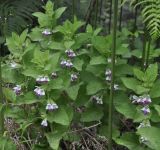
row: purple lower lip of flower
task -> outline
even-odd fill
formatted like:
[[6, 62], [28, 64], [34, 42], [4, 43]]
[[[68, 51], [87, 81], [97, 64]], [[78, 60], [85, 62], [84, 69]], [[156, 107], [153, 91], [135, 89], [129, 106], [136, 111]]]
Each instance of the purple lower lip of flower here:
[[36, 80], [36, 82], [40, 84], [47, 83], [50, 81], [49, 77], [47, 76], [39, 76]]
[[148, 107], [144, 107], [140, 110], [142, 111], [144, 115], [148, 115], [150, 113], [150, 109]]

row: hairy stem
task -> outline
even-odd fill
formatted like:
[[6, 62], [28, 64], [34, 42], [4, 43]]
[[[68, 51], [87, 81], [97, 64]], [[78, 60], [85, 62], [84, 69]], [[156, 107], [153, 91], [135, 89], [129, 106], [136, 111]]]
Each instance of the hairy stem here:
[[114, 6], [113, 15], [113, 29], [112, 33], [113, 31], [112, 35], [113, 33], [112, 38], [112, 62], [111, 67], [112, 65], [111, 69], [112, 73], [111, 82], [110, 99], [109, 104], [109, 118], [108, 122], [109, 124], [108, 128], [109, 138], [108, 150], [112, 150], [112, 129], [113, 113], [113, 108], [114, 92], [114, 87], [115, 77], [114, 79], [115, 71], [115, 64], [116, 48], [116, 42], [117, 28], [118, 8], [118, 0], [114, 0], [113, 3], [114, 1], [113, 6]]

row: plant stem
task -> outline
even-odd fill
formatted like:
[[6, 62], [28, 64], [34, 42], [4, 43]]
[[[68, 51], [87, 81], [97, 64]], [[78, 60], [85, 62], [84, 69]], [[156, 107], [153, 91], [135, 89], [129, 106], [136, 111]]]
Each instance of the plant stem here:
[[72, 0], [72, 18], [74, 22], [75, 9], [75, 0]]
[[145, 65], [146, 51], [146, 44], [147, 42], [146, 37], [147, 39], [146, 30], [146, 26], [144, 29], [143, 43], [143, 47], [142, 56], [142, 60], [141, 69], [144, 70], [145, 70]]
[[103, 0], [100, 0], [100, 6], [99, 19], [99, 25], [101, 22], [101, 18], [103, 5]]
[[147, 54], [146, 59], [146, 68], [145, 69], [148, 67], [149, 61], [150, 50], [151, 40], [149, 39], [147, 43], [147, 52], [146, 56]]
[[[122, 19], [123, 10], [123, 6], [121, 6], [120, 11], [119, 24], [119, 31], [121, 31]], [[123, 2], [123, 0], [121, 0], [121, 5]]]
[[95, 18], [94, 27], [96, 28], [97, 27], [97, 23], [98, 13], [98, 0], [96, 0], [96, 4], [95, 8], [96, 6]]
[[3, 96], [2, 83], [2, 70], [1, 65], [2, 59], [0, 55], [0, 106], [1, 104], [0, 108], [1, 106], [0, 111], [0, 135], [3, 135], [4, 131], [4, 118], [3, 105]]
[[112, 15], [112, 0], [110, 0], [110, 5], [109, 18], [109, 29], [108, 30], [110, 35], [111, 27]]
[[109, 125], [108, 127], [109, 139], [108, 150], [112, 150], [112, 129], [113, 113], [113, 109], [114, 93], [114, 87], [115, 77], [114, 79], [115, 71], [115, 64], [116, 48], [116, 42], [117, 28], [118, 8], [118, 0], [114, 0], [113, 3], [114, 1], [113, 6], [114, 6], [113, 15], [113, 31], [112, 35], [113, 33], [112, 38], [112, 62], [111, 67], [112, 65], [111, 69], [112, 73], [111, 80], [111, 87], [110, 94], [109, 109], [109, 121], [108, 119], [109, 123], [108, 121]]

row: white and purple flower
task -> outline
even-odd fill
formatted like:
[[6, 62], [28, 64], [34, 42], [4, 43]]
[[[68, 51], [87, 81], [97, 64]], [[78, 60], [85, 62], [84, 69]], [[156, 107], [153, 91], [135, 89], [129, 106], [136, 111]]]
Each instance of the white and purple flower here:
[[106, 79], [106, 81], [111, 81], [111, 75], [112, 73], [110, 69], [107, 69], [105, 73]]
[[45, 29], [42, 33], [42, 34], [47, 36], [52, 34], [52, 33], [49, 29]]
[[53, 79], [57, 78], [58, 76], [56, 72], [52, 72], [51, 77]]
[[36, 89], [34, 89], [35, 94], [39, 97], [44, 96], [45, 96], [45, 92], [44, 89], [40, 88], [41, 87], [36, 87]]
[[14, 91], [16, 95], [20, 95], [22, 89], [20, 85], [15, 85], [17, 86], [13, 87], [13, 91]]
[[142, 111], [144, 115], [148, 115], [150, 112], [150, 108], [147, 106], [144, 107], [140, 110]]
[[40, 84], [47, 83], [50, 81], [49, 77], [47, 76], [39, 76], [36, 78], [36, 82]]
[[47, 127], [48, 125], [47, 119], [44, 119], [41, 123], [41, 124], [43, 127]]
[[76, 55], [74, 51], [70, 49], [66, 50], [65, 52], [69, 58], [73, 58], [77, 56]]
[[50, 111], [58, 109], [58, 105], [54, 103], [53, 104], [49, 103], [46, 105], [46, 110], [50, 110]]
[[102, 97], [94, 95], [93, 97], [92, 95], [92, 100], [96, 102], [97, 104], [101, 104], [102, 106], [103, 102]]
[[14, 68], [12, 69], [17, 68], [18, 64], [15, 62], [11, 62], [13, 63], [10, 63], [11, 68]]
[[76, 74], [71, 74], [71, 82], [73, 82], [77, 81], [78, 77], [78, 75]]

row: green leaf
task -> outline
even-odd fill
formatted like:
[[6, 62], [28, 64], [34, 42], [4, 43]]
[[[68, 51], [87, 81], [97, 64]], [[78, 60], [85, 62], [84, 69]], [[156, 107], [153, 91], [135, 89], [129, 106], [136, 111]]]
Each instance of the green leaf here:
[[74, 61], [74, 65], [75, 69], [78, 69], [76, 70], [81, 71], [83, 66], [84, 62], [82, 59], [76, 58]]
[[96, 94], [97, 92], [103, 89], [105, 89], [105, 87], [101, 81], [97, 80], [92, 80], [94, 81], [90, 81], [87, 86], [86, 89], [87, 87], [87, 94], [90, 95]]
[[49, 60], [49, 51], [45, 51], [43, 52], [38, 49], [35, 49], [34, 54], [34, 59], [33, 57], [32, 62], [40, 66], [40, 67], [44, 67], [45, 63]]
[[160, 105], [154, 105], [154, 107], [160, 117]]
[[133, 73], [134, 71], [134, 74], [137, 78], [138, 79], [141, 81], [143, 81], [144, 75], [144, 74], [140, 69], [134, 68]]
[[105, 57], [101, 56], [95, 56], [91, 58], [90, 65], [94, 65], [103, 64], [107, 64], [107, 61]]
[[143, 128], [139, 128], [137, 132], [137, 133], [143, 137], [147, 138], [148, 140], [149, 141], [145, 143], [147, 146], [154, 150], [159, 150], [160, 146], [159, 137], [160, 133], [160, 129], [152, 126], [151, 127], [147, 128], [149, 127]]
[[70, 124], [70, 120], [68, 115], [65, 109], [63, 108], [58, 108], [56, 111], [52, 112], [50, 112], [47, 116], [47, 120], [52, 123], [53, 122], [66, 126], [68, 126]]
[[115, 109], [120, 113], [122, 114], [127, 118], [134, 119], [135, 117], [135, 113], [136, 115], [137, 111], [135, 107], [131, 102], [127, 96], [128, 95], [126, 95], [123, 93], [119, 93], [115, 95], [114, 102]]
[[68, 95], [72, 100], [76, 100], [78, 93], [79, 90], [82, 83], [81, 83], [79, 84], [78, 84], [71, 86], [66, 89], [66, 91]]
[[27, 105], [41, 102], [41, 100], [37, 99], [37, 98], [33, 92], [29, 92], [27, 93], [23, 96], [21, 96], [17, 97], [17, 101], [15, 103], [18, 105], [22, 105], [27, 104]]
[[103, 113], [102, 109], [101, 109], [97, 107], [91, 107], [93, 108], [89, 108], [84, 112], [82, 113], [80, 121], [81, 120], [83, 122], [84, 122], [99, 121], [101, 121], [99, 120], [103, 117]]
[[115, 142], [118, 144], [126, 147], [130, 150], [144, 150], [144, 148], [140, 146], [139, 139], [138, 141], [139, 137], [134, 133], [129, 133], [129, 132], [124, 134], [119, 138], [115, 139]]
[[3, 92], [5, 96], [6, 100], [8, 100], [14, 103], [16, 100], [16, 94], [13, 92], [14, 91], [8, 88], [3, 88]]
[[50, 133], [46, 134], [47, 139], [50, 146], [53, 150], [58, 150], [59, 146], [59, 143], [63, 135], [63, 133], [56, 131], [54, 133]]
[[62, 14], [63, 14], [66, 9], [66, 7], [60, 7], [62, 8], [58, 8], [55, 12], [55, 17], [56, 19], [60, 18]]
[[108, 49], [108, 47], [106, 38], [101, 36], [94, 36], [92, 39], [92, 43], [95, 48], [102, 54], [105, 54], [105, 56], [108, 52], [109, 47]]
[[153, 88], [152, 86], [150, 93], [151, 98], [156, 98], [160, 97], [160, 91], [159, 93], [160, 89], [160, 80], [157, 80], [155, 84], [154, 82]]
[[154, 82], [156, 80], [158, 73], [158, 65], [156, 64], [151, 64], [147, 69], [145, 73], [145, 78], [147, 82]]
[[122, 81], [126, 88], [130, 89], [136, 92], [137, 92], [137, 85], [140, 85], [140, 82], [137, 80], [133, 78], [128, 78], [124, 77], [123, 76]]
[[15, 144], [9, 139], [6, 137], [0, 137], [0, 149], [3, 150], [16, 150], [17, 149]]
[[59, 42], [52, 41], [52, 42], [49, 46], [50, 49], [53, 50], [64, 50], [65, 48], [63, 44]]

